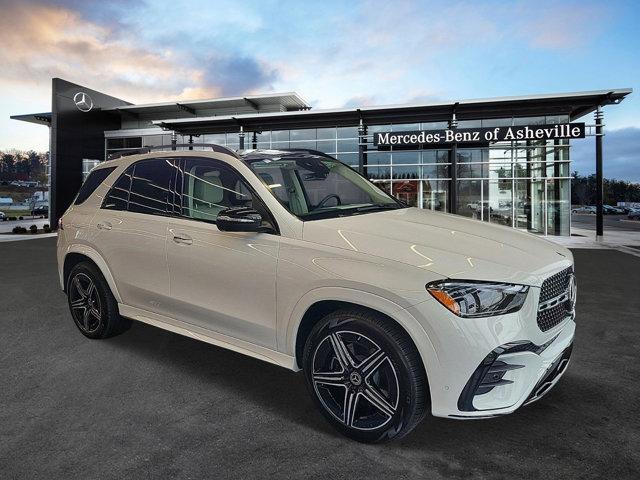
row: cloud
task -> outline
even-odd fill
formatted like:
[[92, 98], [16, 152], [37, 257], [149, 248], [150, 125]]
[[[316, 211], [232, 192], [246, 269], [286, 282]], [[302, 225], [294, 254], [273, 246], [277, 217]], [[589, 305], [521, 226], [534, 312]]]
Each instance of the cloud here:
[[[640, 128], [630, 127], [616, 130], [607, 131], [603, 139], [603, 163], [604, 177], [612, 179], [616, 179], [640, 183]], [[576, 170], [582, 175], [588, 175], [595, 172], [595, 142], [594, 137], [587, 137], [586, 139], [572, 142], [570, 157], [572, 161], [572, 170]]]
[[277, 70], [262, 63], [254, 58], [246, 56], [240, 57], [231, 57], [205, 58], [203, 62], [206, 66], [204, 69], [203, 80], [206, 84], [216, 85], [220, 89], [221, 93], [227, 96], [254, 93], [264, 93], [264, 87], [269, 85], [277, 79], [278, 75]]
[[535, 3], [528, 7], [517, 17], [516, 24], [520, 36], [529, 42], [532, 47], [549, 50], [565, 50], [578, 48], [587, 45], [604, 30], [604, 26], [610, 19], [609, 10], [599, 4], [592, 6], [582, 1], [580, 4], [564, 5], [540, 5]]
[[[92, 9], [85, 4], [80, 12], [71, 8], [83, 4], [73, 1], [50, 4], [3, 2], [0, 29], [3, 33], [0, 63], [3, 67], [0, 73], [0, 83], [4, 87], [29, 84], [37, 88], [49, 90], [51, 77], [62, 77], [135, 102], [147, 102], [174, 99], [196, 98], [220, 96], [232, 91], [239, 94], [251, 89], [268, 88], [277, 75], [276, 71], [248, 56], [237, 58], [230, 53], [211, 52], [204, 62], [194, 54], [169, 48], [158, 48], [154, 45], [148, 47], [135, 36], [118, 28], [116, 22], [99, 23], [88, 18], [98, 19], [102, 17], [117, 18], [111, 11], [127, 4], [123, 2], [91, 3]], [[94, 13], [87, 18], [81, 12], [90, 10]]]

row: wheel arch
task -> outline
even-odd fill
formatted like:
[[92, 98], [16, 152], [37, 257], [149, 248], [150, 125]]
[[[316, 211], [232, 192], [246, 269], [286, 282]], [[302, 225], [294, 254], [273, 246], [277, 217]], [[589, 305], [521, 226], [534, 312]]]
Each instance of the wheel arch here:
[[118, 303], [122, 303], [121, 297], [119, 293], [114, 279], [106, 262], [98, 252], [91, 248], [83, 245], [71, 246], [65, 254], [62, 272], [62, 287], [66, 293], [66, 287], [69, 276], [73, 268], [79, 263], [83, 261], [87, 261], [92, 263], [99, 269], [106, 281], [113, 295]]
[[309, 292], [295, 307], [289, 327], [287, 344], [288, 350], [294, 358], [294, 370], [300, 370], [302, 363], [302, 354], [306, 340], [314, 325], [327, 314], [342, 308], [358, 308], [377, 313], [398, 326], [408, 335], [419, 353], [428, 379], [431, 368], [436, 368], [438, 359], [432, 343], [423, 327], [406, 309], [383, 297], [370, 293], [343, 288], [322, 288]]

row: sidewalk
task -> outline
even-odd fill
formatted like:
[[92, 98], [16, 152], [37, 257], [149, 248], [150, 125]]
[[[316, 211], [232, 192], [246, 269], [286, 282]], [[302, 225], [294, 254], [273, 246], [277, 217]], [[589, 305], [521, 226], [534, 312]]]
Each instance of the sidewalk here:
[[568, 248], [601, 249], [615, 249], [638, 256], [640, 256], [640, 231], [609, 230], [605, 229], [603, 237], [601, 241], [596, 241], [595, 230], [572, 227], [572, 237], [555, 237], [551, 236], [545, 237], [551, 241], [560, 244]]

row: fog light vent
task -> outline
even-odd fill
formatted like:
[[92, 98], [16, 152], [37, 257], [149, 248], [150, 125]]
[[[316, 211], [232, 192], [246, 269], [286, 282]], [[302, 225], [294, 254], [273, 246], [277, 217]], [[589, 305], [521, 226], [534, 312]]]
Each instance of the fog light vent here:
[[487, 370], [482, 380], [479, 384], [475, 393], [475, 395], [481, 395], [490, 392], [494, 387], [512, 384], [513, 381], [504, 379], [505, 372], [518, 369], [525, 367], [522, 365], [508, 364], [497, 359]]

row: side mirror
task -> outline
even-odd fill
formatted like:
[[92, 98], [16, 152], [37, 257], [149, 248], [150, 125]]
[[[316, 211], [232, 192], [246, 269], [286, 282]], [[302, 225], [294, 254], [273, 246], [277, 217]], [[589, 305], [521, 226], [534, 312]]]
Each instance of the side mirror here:
[[216, 224], [219, 230], [223, 231], [240, 232], [257, 232], [262, 230], [262, 217], [257, 211], [246, 207], [235, 207], [226, 209], [219, 212], [216, 218]]

